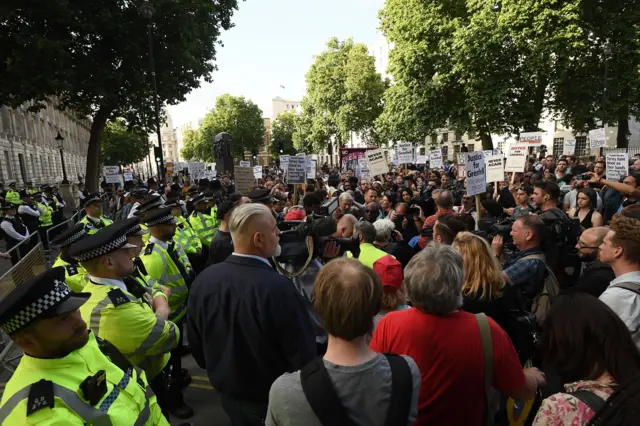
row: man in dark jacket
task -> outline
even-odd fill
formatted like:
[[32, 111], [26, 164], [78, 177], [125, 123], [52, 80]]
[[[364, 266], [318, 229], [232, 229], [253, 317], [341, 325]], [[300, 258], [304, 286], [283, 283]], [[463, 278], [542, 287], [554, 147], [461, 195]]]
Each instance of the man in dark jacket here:
[[262, 204], [245, 204], [235, 208], [229, 221], [229, 230], [233, 239], [234, 253], [223, 262], [209, 267], [198, 276], [192, 286], [188, 303], [188, 334], [193, 356], [199, 366], [206, 369], [211, 383], [221, 394], [222, 405], [234, 425], [263, 425], [266, 417], [270, 386], [280, 375], [300, 369], [316, 356], [315, 335], [304, 302], [291, 281], [275, 271], [267, 259], [280, 254], [279, 231], [270, 209]]
[[586, 230], [582, 233], [576, 246], [579, 256], [583, 263], [583, 270], [578, 283], [572, 290], [588, 293], [598, 298], [606, 289], [615, 277], [615, 274], [610, 266], [600, 262], [598, 258], [598, 249], [602, 243], [608, 231], [607, 227], [594, 227]]

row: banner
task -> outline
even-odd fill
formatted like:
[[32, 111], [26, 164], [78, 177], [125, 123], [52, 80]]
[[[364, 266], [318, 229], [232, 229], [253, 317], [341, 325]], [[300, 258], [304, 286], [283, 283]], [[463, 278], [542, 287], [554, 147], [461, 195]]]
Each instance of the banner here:
[[443, 161], [441, 149], [437, 149], [435, 150], [430, 150], [429, 154], [430, 166], [431, 169], [441, 169], [443, 165]]
[[485, 156], [486, 170], [486, 182], [501, 182], [505, 179], [504, 176], [504, 156], [501, 154], [497, 155]]
[[520, 134], [519, 141], [520, 144], [526, 144], [531, 147], [532, 146], [538, 146], [542, 145], [545, 136], [545, 132], [524, 132]]
[[467, 195], [472, 196], [486, 192], [486, 171], [484, 157], [484, 153], [480, 151], [480, 152], [465, 153], [465, 165], [467, 189]]
[[606, 155], [606, 179], [608, 180], [617, 181], [621, 178], [625, 177], [629, 175], [629, 153], [610, 153]]
[[242, 167], [251, 167], [250, 163], [251, 162], [246, 160], [243, 160], [239, 161], [239, 166]]
[[371, 176], [383, 175], [389, 172], [388, 164], [385, 157], [384, 151], [380, 148], [373, 150], [366, 152], [366, 157], [368, 161], [368, 165], [369, 171]]
[[113, 184], [120, 183], [119, 166], [104, 166], [103, 169], [103, 174], [107, 183], [109, 184]]
[[563, 155], [574, 155], [576, 146], [576, 140], [574, 139], [565, 139], [563, 145]]
[[133, 174], [131, 173], [126, 173], [122, 174], [124, 175], [124, 181], [133, 181]]
[[288, 171], [288, 175], [287, 184], [306, 184], [306, 156], [294, 156], [289, 158]]
[[234, 179], [235, 191], [238, 193], [247, 194], [254, 187], [256, 183], [252, 167], [245, 167], [239, 166], [234, 168]]
[[606, 144], [606, 136], [604, 128], [597, 128], [599, 129], [590, 130], [588, 135], [590, 142], [590, 149], [596, 149], [603, 148]]
[[254, 178], [257, 179], [262, 179], [262, 166], [258, 165], [259, 166], [254, 166], [253, 169]]
[[504, 170], [507, 172], [517, 172], [519, 173], [524, 172], [525, 167], [528, 156], [528, 145], [520, 145], [516, 144], [514, 145], [510, 145], [509, 148], [505, 166]]
[[413, 147], [412, 143], [408, 142], [409, 143], [398, 143], [396, 148], [398, 163], [401, 164], [411, 164], [414, 162], [413, 157]]
[[280, 158], [280, 167], [283, 171], [287, 171], [288, 169], [290, 155], [281, 155]]

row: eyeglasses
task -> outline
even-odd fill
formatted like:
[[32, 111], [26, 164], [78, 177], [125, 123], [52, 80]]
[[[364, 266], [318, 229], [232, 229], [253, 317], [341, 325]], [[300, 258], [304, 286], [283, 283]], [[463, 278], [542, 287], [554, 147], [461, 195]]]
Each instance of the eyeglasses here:
[[579, 240], [577, 244], [582, 249], [597, 249], [600, 247], [596, 246], [587, 246], [583, 241]]

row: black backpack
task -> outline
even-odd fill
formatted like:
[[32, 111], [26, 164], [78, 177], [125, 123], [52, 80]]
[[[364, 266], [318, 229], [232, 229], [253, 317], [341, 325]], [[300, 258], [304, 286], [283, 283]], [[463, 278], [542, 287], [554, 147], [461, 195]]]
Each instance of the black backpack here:
[[589, 421], [588, 426], [623, 426], [636, 425], [640, 424], [640, 377], [636, 377], [617, 388], [613, 394], [605, 401], [593, 392], [582, 390], [569, 393], [579, 399], [596, 412], [593, 418]]
[[[301, 370], [301, 384], [306, 398], [316, 416], [323, 426], [351, 426], [355, 425], [339, 398], [324, 365], [322, 358], [318, 357], [313, 360]], [[408, 424], [413, 391], [413, 378], [407, 361], [402, 356], [391, 354], [384, 354], [390, 365], [392, 376], [392, 392], [391, 401], [384, 426], [396, 426]]]

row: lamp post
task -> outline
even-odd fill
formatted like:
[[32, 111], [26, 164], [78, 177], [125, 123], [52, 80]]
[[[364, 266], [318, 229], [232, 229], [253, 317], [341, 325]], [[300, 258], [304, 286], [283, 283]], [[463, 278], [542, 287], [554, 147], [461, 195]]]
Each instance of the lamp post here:
[[60, 153], [63, 176], [62, 184], [69, 184], [67, 177], [66, 167], [65, 162], [63, 151], [64, 146], [63, 145], [64, 141], [64, 137], [58, 132], [56, 137], [55, 137]]
[[160, 108], [157, 89], [155, 66], [153, 52], [152, 21], [155, 10], [151, 4], [145, 1], [140, 7], [139, 10], [142, 16], [148, 20], [147, 28], [148, 30], [148, 41], [149, 53], [150, 71], [153, 91], [154, 101], [156, 133], [157, 133], [158, 147], [160, 148], [158, 177], [160, 182], [164, 177], [164, 163], [162, 151], [162, 144], [160, 126]]
[[[606, 107], [607, 95], [608, 73], [608, 58], [612, 51], [608, 38], [603, 45], [604, 61], [605, 68], [604, 79], [603, 97], [602, 108], [602, 125], [605, 130], [605, 142], [606, 140]], [[604, 152], [604, 147], [600, 147], [600, 156], [602, 156]]]

